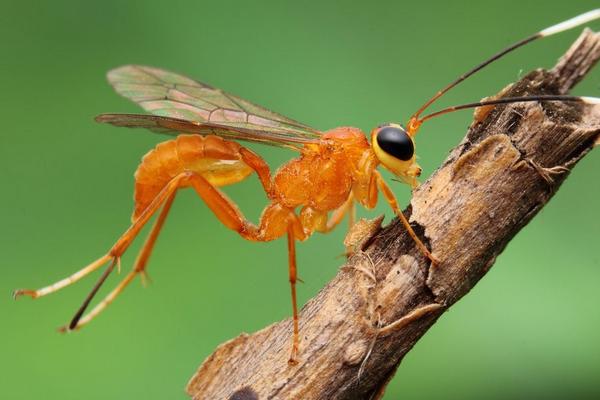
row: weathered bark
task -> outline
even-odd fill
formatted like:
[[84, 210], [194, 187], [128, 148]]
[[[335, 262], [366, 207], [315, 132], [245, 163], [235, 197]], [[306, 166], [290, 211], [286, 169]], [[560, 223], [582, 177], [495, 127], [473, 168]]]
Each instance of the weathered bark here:
[[[291, 320], [282, 321], [251, 335], [244, 334], [221, 345], [201, 366], [186, 388], [193, 399], [379, 399], [403, 357], [445, 310], [468, 292], [489, 269], [512, 237], [535, 216], [557, 190], [572, 168], [593, 146], [600, 134], [600, 108], [580, 104], [549, 102], [545, 103], [525, 103], [478, 110], [465, 138], [452, 152], [435, 174], [414, 192], [410, 208], [405, 213], [441, 264], [432, 268], [397, 220], [377, 232], [320, 293], [306, 304], [301, 313], [301, 348], [299, 364], [291, 367], [287, 362], [291, 343]], [[518, 96], [538, 94], [565, 94], [584, 76], [600, 57], [600, 35], [586, 30], [551, 71], [536, 70], [502, 91], [500, 96]]]

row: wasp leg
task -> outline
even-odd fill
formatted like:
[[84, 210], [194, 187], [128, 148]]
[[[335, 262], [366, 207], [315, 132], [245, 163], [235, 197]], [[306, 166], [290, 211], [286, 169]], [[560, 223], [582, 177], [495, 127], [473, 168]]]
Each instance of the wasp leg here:
[[120, 257], [148, 220], [153, 214], [165, 201], [165, 199], [179, 186], [181, 179], [185, 177], [183, 175], [174, 178], [157, 196], [155, 199], [131, 226], [107, 254], [70, 276], [55, 283], [37, 290], [23, 289], [15, 291], [14, 296], [28, 295], [33, 298], [37, 298], [55, 292], [76, 282], [99, 268], [107, 262], [112, 259], [118, 264]]
[[112, 258], [112, 257], [108, 254], [101, 257], [80, 270], [69, 276], [50, 285], [36, 290], [26, 289], [20, 289], [15, 291], [13, 295], [16, 298], [25, 295], [35, 298], [41, 297], [57, 291], [78, 281], [99, 268]]
[[288, 253], [289, 279], [291, 291], [293, 314], [293, 335], [292, 348], [288, 364], [294, 365], [298, 363], [297, 359], [299, 347], [299, 320], [297, 306], [296, 286], [297, 278], [297, 266], [296, 262], [295, 239], [292, 227], [290, 226], [287, 237]]
[[[113, 246], [107, 255], [108, 257], [112, 258], [113, 262], [95, 285], [73, 318], [68, 326], [60, 328], [61, 331], [65, 331], [79, 329], [83, 326], [88, 323], [113, 301], [114, 299], [140, 270], [136, 268], [129, 274], [124, 279], [112, 292], [87, 315], [82, 318], [83, 314], [100, 287], [104, 282], [108, 275], [112, 270], [114, 264], [119, 262], [120, 258], [148, 221], [159, 208], [164, 205], [163, 210], [150, 234], [149, 238], [142, 250], [141, 256], [147, 251], [147, 259], [168, 211], [172, 203], [176, 190], [180, 188], [185, 182], [187, 174], [183, 173], [173, 178], [161, 191], [128, 229]], [[142, 257], [144, 264], [145, 266], [145, 261]]]
[[[335, 229], [342, 221], [347, 214], [348, 216], [348, 232], [347, 236], [351, 232], [356, 220], [356, 209], [355, 204], [354, 197], [351, 192], [348, 199], [339, 207], [332, 212], [323, 229], [317, 230], [322, 233], [328, 233]], [[346, 251], [344, 255], [348, 258], [353, 255], [354, 251], [350, 248], [346, 246]]]
[[[195, 187], [197, 192], [201, 190], [213, 191], [220, 192], [201, 176], [189, 172], [185, 172], [173, 178], [140, 215], [133, 224], [117, 242], [106, 257], [118, 260], [126, 250], [152, 215], [163, 205], [163, 208], [155, 224], [139, 254], [132, 271], [88, 314], [82, 318], [83, 313], [101, 284], [104, 282], [105, 276], [100, 279], [69, 325], [67, 329], [78, 329], [88, 323], [116, 299], [116, 298], [139, 273], [144, 278], [146, 265], [158, 236], [173, 202], [176, 192], [179, 188], [191, 185]], [[266, 192], [270, 196], [270, 172], [268, 166], [261, 158], [250, 151], [243, 148], [239, 151], [241, 159], [256, 172]], [[232, 227], [220, 218], [221, 212], [211, 208], [216, 215], [226, 226]], [[209, 207], [213, 203], [205, 199]]]
[[[76, 316], [68, 327], [59, 328], [62, 331], [79, 329], [91, 321], [115, 300], [118, 295], [122, 292], [135, 277], [140, 273], [143, 278], [146, 266], [157, 238], [169, 212], [177, 192], [174, 190], [167, 199], [164, 204], [161, 211], [136, 260], [133, 268], [109, 294], [103, 299], [86, 315], [80, 319], [76, 317], [81, 317], [83, 312], [76, 314]], [[82, 307], [83, 311], [89, 300]]]
[[[90, 321], [112, 302], [123, 289], [129, 284], [136, 274], [140, 273], [144, 278], [145, 268], [158, 235], [173, 201], [177, 189], [188, 186], [193, 175], [187, 171], [172, 179], [158, 194], [122, 236], [118, 240], [107, 254], [70, 276], [53, 284], [37, 290], [22, 289], [15, 291], [14, 296], [28, 295], [34, 298], [43, 296], [52, 293], [78, 281], [108, 262], [112, 261], [87, 297], [71, 322], [65, 330], [78, 329]], [[142, 249], [137, 259], [132, 272], [126, 276], [112, 292], [86, 316], [81, 320], [82, 315], [94, 296], [116, 265], [120, 267], [120, 258], [151, 217], [163, 205], [163, 210]], [[239, 155], [242, 160], [256, 172], [269, 198], [271, 191], [270, 173], [268, 165], [258, 156], [246, 149], [242, 148]]]
[[324, 233], [329, 233], [338, 226], [347, 214], [349, 214], [349, 231], [354, 224], [355, 219], [355, 215], [354, 198], [351, 192], [348, 199], [339, 207], [332, 212], [326, 224], [325, 228], [318, 231]]
[[261, 157], [247, 149], [243, 147], [239, 150], [240, 158], [251, 168], [256, 172], [259, 179], [268, 197], [271, 198], [272, 188], [270, 170], [269, 166], [266, 163]]
[[378, 171], [374, 171], [376, 182], [390, 206], [398, 217], [421, 252], [432, 262], [432, 266], [439, 265], [438, 261], [431, 253], [418, 237], [403, 214], [399, 207], [394, 194], [382, 177]]
[[136, 259], [134, 266], [133, 271], [141, 274], [142, 279], [147, 280], [148, 278], [146, 274], [146, 266], [155, 244], [158, 236], [163, 226], [175, 198], [177, 192], [175, 191], [166, 201], [154, 225]]
[[225, 196], [220, 190], [212, 185], [200, 175], [192, 175], [190, 179], [190, 184], [222, 223], [227, 227], [237, 232], [247, 240], [256, 241], [270, 241], [287, 234], [289, 274], [291, 289], [293, 320], [293, 329], [292, 348], [289, 363], [296, 364], [299, 346], [299, 321], [296, 292], [297, 272], [295, 241], [306, 239], [307, 235], [297, 217], [292, 210], [275, 203], [268, 204], [261, 217], [259, 227], [248, 222], [232, 201]]
[[[146, 265], [151, 254], [154, 245], [173, 202], [177, 190], [182, 187], [192, 185], [219, 219], [229, 228], [239, 230], [238, 226], [234, 221], [239, 211], [231, 204], [229, 208], [214, 200], [213, 196], [219, 197], [220, 191], [199, 175], [189, 172], [185, 172], [172, 179], [169, 183], [140, 215], [134, 223], [117, 242], [108, 254], [117, 259], [123, 254], [149, 219], [164, 202], [163, 208], [155, 224], [139, 254], [132, 271], [99, 303], [86, 316], [80, 318], [100, 285], [105, 279], [100, 280], [69, 325], [68, 330], [79, 329], [88, 323], [113, 302], [116, 298], [139, 273], [144, 278]], [[270, 174], [267, 166], [261, 158], [242, 148], [240, 156], [248, 165], [256, 171], [266, 192], [270, 193]], [[212, 204], [217, 204], [214, 209]]]

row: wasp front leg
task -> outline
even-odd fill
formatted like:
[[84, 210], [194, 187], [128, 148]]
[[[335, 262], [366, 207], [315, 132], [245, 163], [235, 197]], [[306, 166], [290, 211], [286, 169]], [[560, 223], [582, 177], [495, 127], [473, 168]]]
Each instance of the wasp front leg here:
[[421, 252], [432, 262], [432, 266], [439, 265], [438, 261], [421, 241], [412, 228], [409, 222], [403, 214], [401, 209], [399, 208], [398, 203], [394, 194], [378, 171], [373, 171], [374, 177], [374, 183], [378, 186], [391, 208], [400, 220], [415, 243]]

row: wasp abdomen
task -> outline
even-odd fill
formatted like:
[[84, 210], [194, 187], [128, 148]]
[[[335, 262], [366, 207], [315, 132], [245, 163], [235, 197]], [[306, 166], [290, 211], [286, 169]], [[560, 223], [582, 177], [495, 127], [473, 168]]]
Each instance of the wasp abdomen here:
[[234, 142], [227, 141], [217, 136], [181, 135], [176, 138], [159, 144], [145, 155], [135, 174], [135, 190], [134, 195], [135, 205], [132, 220], [136, 219], [166, 185], [170, 180], [184, 172], [193, 172], [201, 175], [215, 186], [222, 186], [239, 182], [248, 176], [253, 171], [241, 159], [239, 151], [240, 145]]

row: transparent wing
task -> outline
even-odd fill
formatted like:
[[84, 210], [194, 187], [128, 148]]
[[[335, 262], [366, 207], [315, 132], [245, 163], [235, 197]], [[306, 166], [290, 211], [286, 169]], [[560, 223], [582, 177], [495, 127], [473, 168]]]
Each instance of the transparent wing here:
[[233, 138], [283, 146], [304, 143], [313, 143], [319, 140], [321, 133], [310, 127], [220, 90], [178, 74], [151, 67], [134, 65], [127, 65], [109, 71], [108, 80], [119, 94], [137, 103], [155, 116], [148, 116], [129, 114], [104, 114], [97, 117], [98, 122], [105, 122], [120, 126], [148, 128], [156, 132], [174, 134], [182, 132], [207, 134], [208, 133]]
[[309, 143], [316, 143], [318, 140], [305, 138], [286, 133], [258, 130], [250, 128], [248, 125], [241, 127], [230, 125], [223, 125], [206, 122], [199, 122], [176, 118], [144, 114], [100, 114], [95, 119], [97, 122], [110, 124], [121, 127], [140, 128], [144, 128], [157, 133], [176, 135], [184, 133], [189, 133], [207, 135], [215, 135], [230, 139], [251, 141], [276, 146], [298, 149], [300, 144]]

